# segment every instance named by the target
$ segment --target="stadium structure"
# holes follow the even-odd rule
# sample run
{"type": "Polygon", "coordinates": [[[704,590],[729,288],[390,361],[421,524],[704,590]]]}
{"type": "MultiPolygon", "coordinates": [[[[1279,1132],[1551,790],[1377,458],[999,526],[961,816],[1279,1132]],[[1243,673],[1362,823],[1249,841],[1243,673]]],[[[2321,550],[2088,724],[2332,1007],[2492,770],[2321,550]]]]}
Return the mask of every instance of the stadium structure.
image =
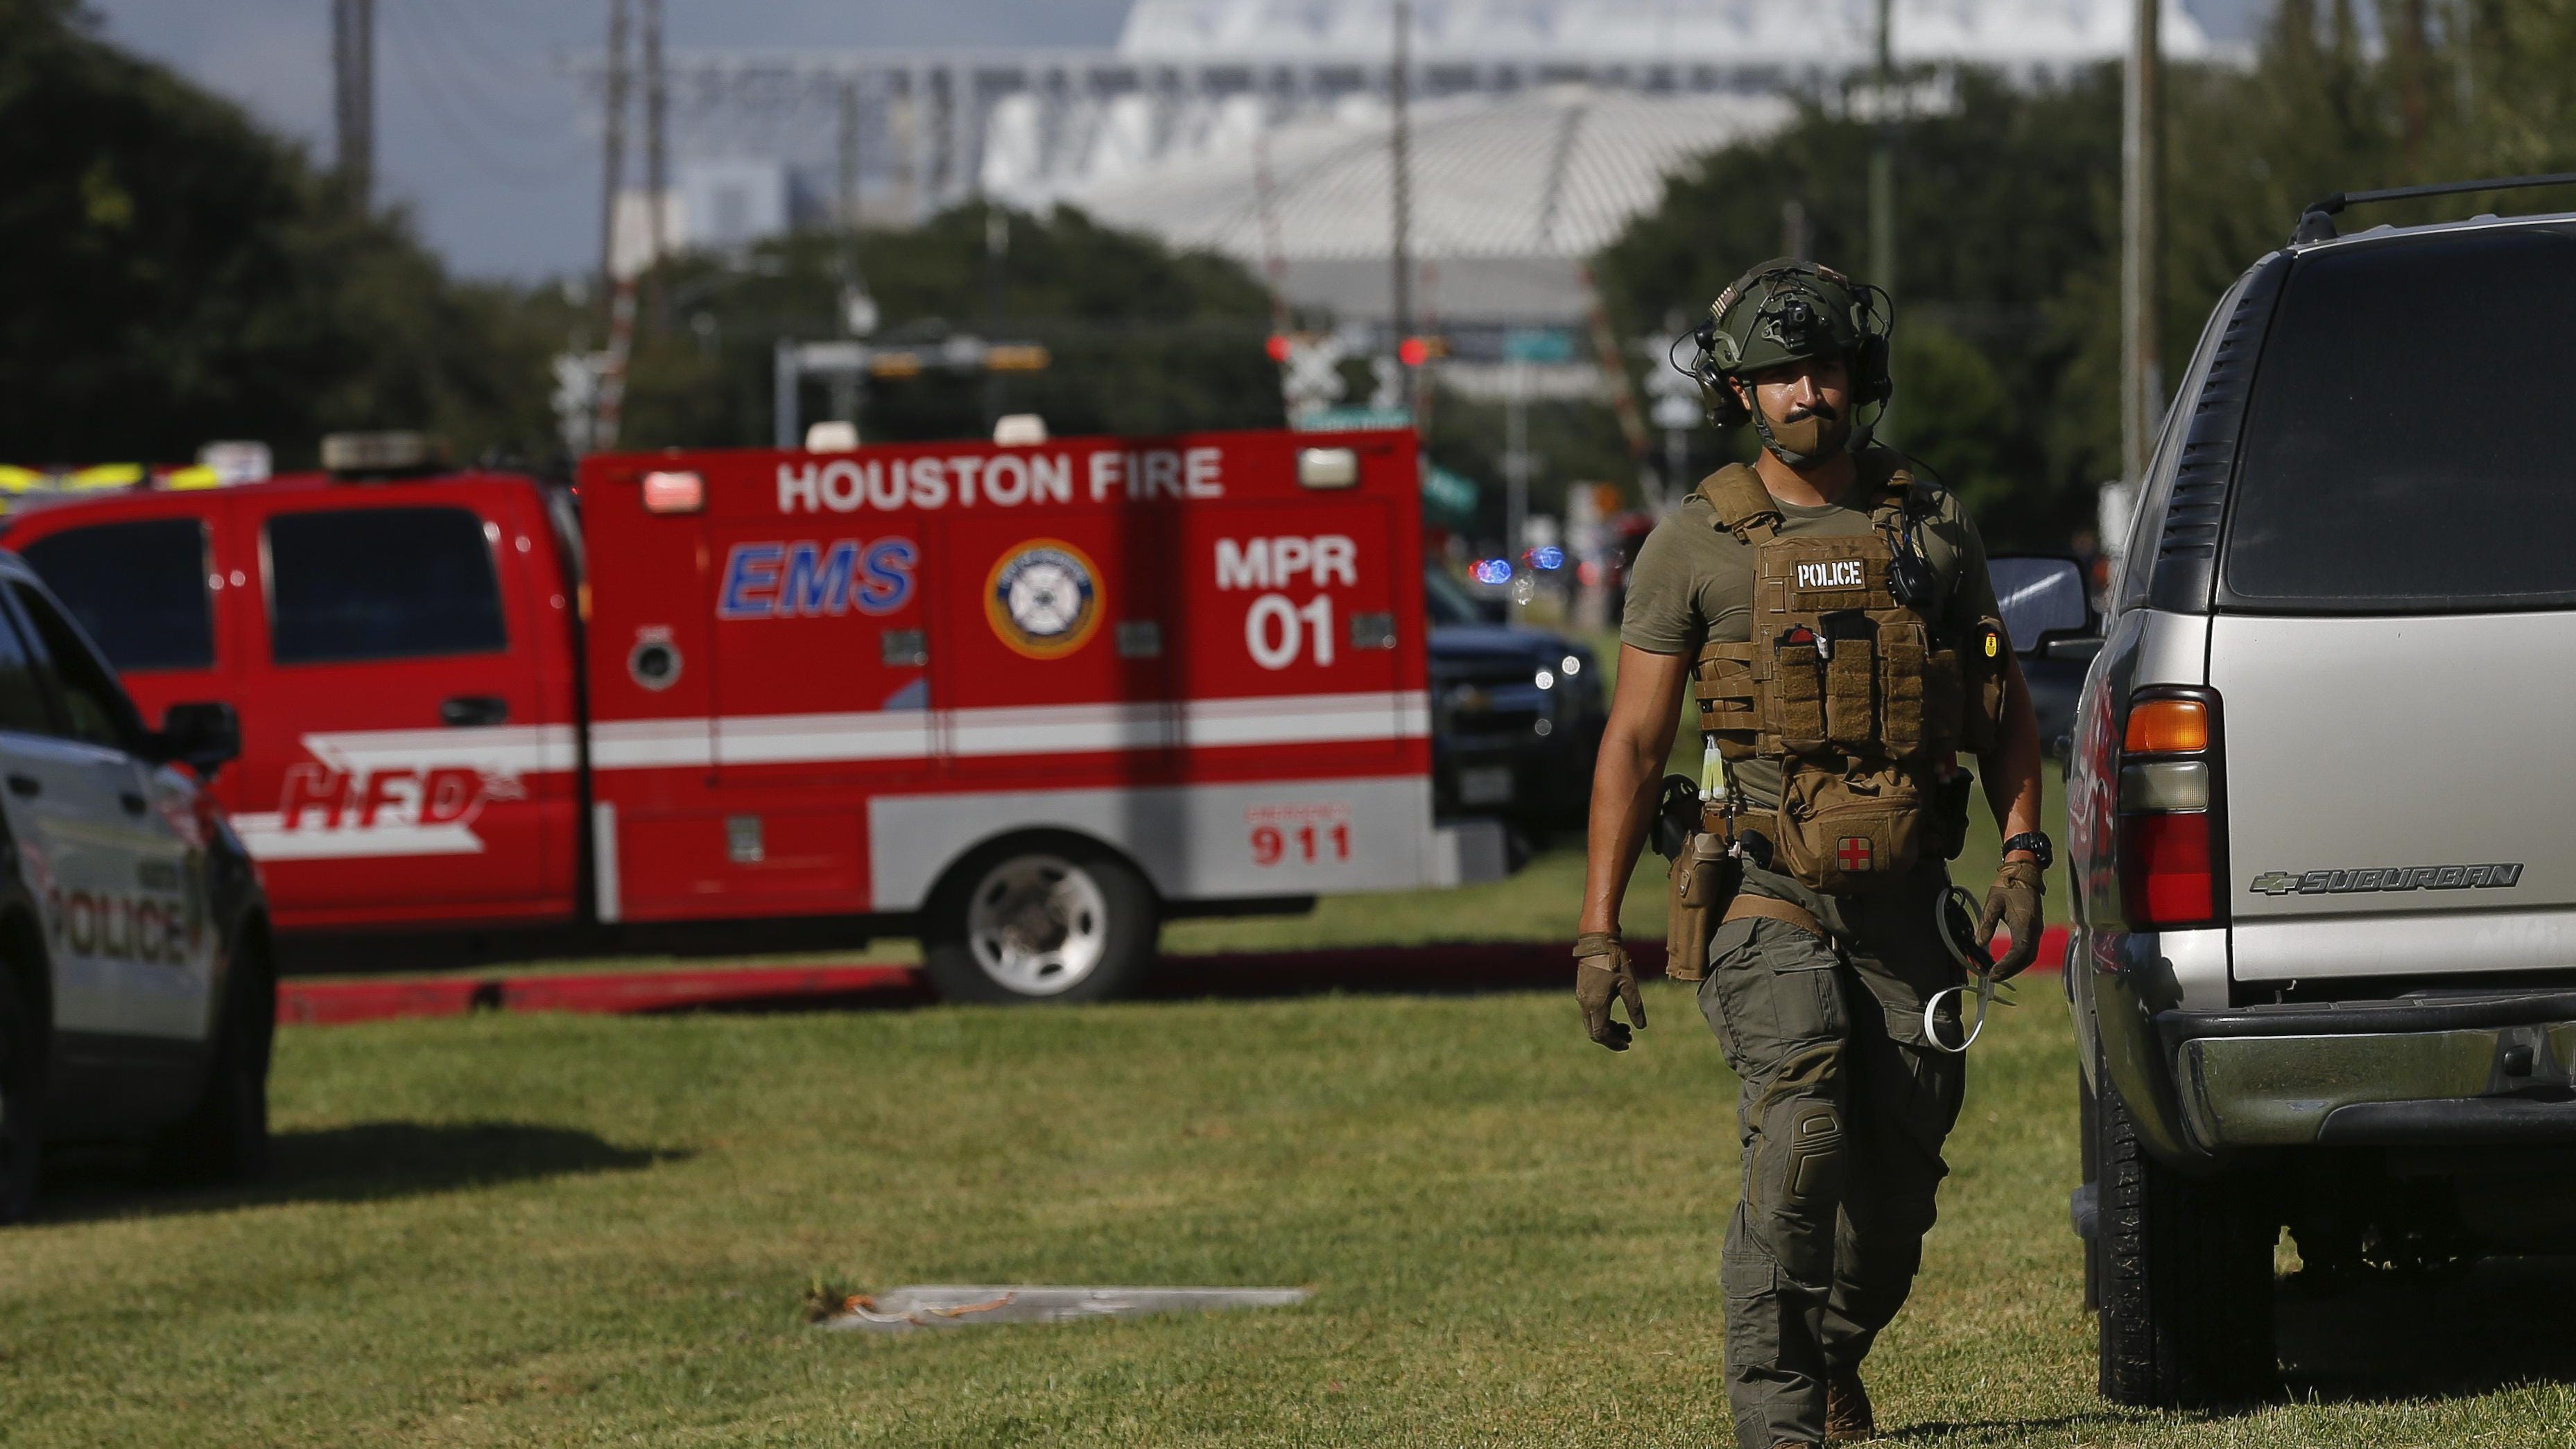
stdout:
{"type": "MultiPolygon", "coordinates": [[[[797,219],[905,221],[980,195],[1030,208],[1065,203],[1185,246],[1216,248],[1266,275],[1290,303],[1353,319],[1384,319],[1391,302],[1393,0],[1137,0],[1114,47],[1101,50],[675,52],[669,62],[684,237],[719,246],[797,219]]],[[[1583,317],[1580,263],[1658,198],[1668,176],[1691,157],[1782,123],[1799,93],[1831,96],[1877,61],[1879,0],[1414,0],[1406,63],[1416,309],[1447,324],[1562,325],[1583,317]]],[[[1899,67],[1981,66],[2040,79],[2122,54],[2131,0],[1889,0],[1889,49],[1899,67]]],[[[2169,56],[2209,57],[2212,43],[2179,0],[2166,0],[2161,24],[2169,56]]],[[[1916,104],[1938,104],[1938,81],[1911,93],[1916,104]]]]}

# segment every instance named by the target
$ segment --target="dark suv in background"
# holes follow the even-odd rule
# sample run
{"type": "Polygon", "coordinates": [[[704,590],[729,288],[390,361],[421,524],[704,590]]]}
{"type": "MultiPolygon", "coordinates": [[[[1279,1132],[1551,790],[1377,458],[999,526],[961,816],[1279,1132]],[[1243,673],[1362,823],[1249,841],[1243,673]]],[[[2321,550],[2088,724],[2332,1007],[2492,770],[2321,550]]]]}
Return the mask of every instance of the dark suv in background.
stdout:
{"type": "Polygon", "coordinates": [[[1438,569],[1427,569],[1426,588],[1430,618],[1430,681],[1433,722],[1435,808],[1439,813],[1502,817],[1533,831],[1580,824],[1606,716],[1600,672],[1591,650],[1560,635],[1503,622],[1500,601],[1482,601],[1438,569]]]}

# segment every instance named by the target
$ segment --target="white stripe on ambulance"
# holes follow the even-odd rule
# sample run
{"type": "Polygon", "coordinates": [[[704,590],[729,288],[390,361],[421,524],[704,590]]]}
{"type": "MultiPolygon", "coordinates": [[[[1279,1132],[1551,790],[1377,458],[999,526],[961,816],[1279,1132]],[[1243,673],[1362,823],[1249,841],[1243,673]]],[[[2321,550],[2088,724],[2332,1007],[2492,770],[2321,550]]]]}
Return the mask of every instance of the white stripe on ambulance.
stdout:
{"type": "MultiPolygon", "coordinates": [[[[1288,745],[1427,738],[1431,712],[1426,691],[1396,691],[1145,703],[678,718],[601,722],[590,729],[591,767],[601,770],[925,760],[938,756],[995,758],[1134,749],[1288,745]]],[[[481,854],[485,845],[471,826],[485,799],[523,797],[525,775],[570,771],[576,759],[572,726],[530,726],[471,731],[389,730],[309,735],[303,743],[322,765],[290,777],[295,809],[234,815],[236,830],[258,860],[292,860],[481,854]],[[481,783],[477,797],[454,817],[426,785],[434,778],[469,772],[481,783]]]]}

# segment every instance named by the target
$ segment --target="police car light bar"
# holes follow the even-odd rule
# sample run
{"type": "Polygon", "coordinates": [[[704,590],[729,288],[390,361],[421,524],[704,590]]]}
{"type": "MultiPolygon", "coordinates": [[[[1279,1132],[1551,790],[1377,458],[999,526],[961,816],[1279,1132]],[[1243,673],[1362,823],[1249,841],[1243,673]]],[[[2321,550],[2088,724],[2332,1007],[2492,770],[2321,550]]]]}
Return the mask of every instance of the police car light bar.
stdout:
{"type": "Polygon", "coordinates": [[[388,431],[328,434],[322,438],[320,452],[324,472],[343,477],[387,476],[437,471],[447,466],[448,450],[446,440],[417,432],[388,431]]]}

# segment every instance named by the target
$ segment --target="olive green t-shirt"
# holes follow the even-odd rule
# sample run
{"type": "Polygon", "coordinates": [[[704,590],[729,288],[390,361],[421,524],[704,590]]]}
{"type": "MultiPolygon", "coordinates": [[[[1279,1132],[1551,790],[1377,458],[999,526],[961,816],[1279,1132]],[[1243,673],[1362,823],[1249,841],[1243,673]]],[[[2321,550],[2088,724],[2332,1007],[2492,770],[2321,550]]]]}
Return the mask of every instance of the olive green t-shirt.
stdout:
{"type": "MultiPolygon", "coordinates": [[[[1652,653],[1695,656],[1705,642],[1744,642],[1751,634],[1755,547],[1719,526],[1711,505],[1696,492],[1652,529],[1631,572],[1621,631],[1621,642],[1652,653]]],[[[1935,625],[1955,643],[1982,617],[1998,614],[1982,541],[1954,494],[1941,490],[1935,508],[1923,512],[1918,537],[1941,587],[1935,625]]],[[[1784,517],[1778,535],[1830,537],[1868,534],[1872,529],[1871,507],[1886,480],[1902,466],[1895,454],[1874,448],[1859,459],[1859,479],[1846,498],[1821,507],[1777,503],[1784,517]]],[[[1754,805],[1767,808],[1777,803],[1780,773],[1774,761],[1748,758],[1732,765],[1735,784],[1754,805]]]]}

